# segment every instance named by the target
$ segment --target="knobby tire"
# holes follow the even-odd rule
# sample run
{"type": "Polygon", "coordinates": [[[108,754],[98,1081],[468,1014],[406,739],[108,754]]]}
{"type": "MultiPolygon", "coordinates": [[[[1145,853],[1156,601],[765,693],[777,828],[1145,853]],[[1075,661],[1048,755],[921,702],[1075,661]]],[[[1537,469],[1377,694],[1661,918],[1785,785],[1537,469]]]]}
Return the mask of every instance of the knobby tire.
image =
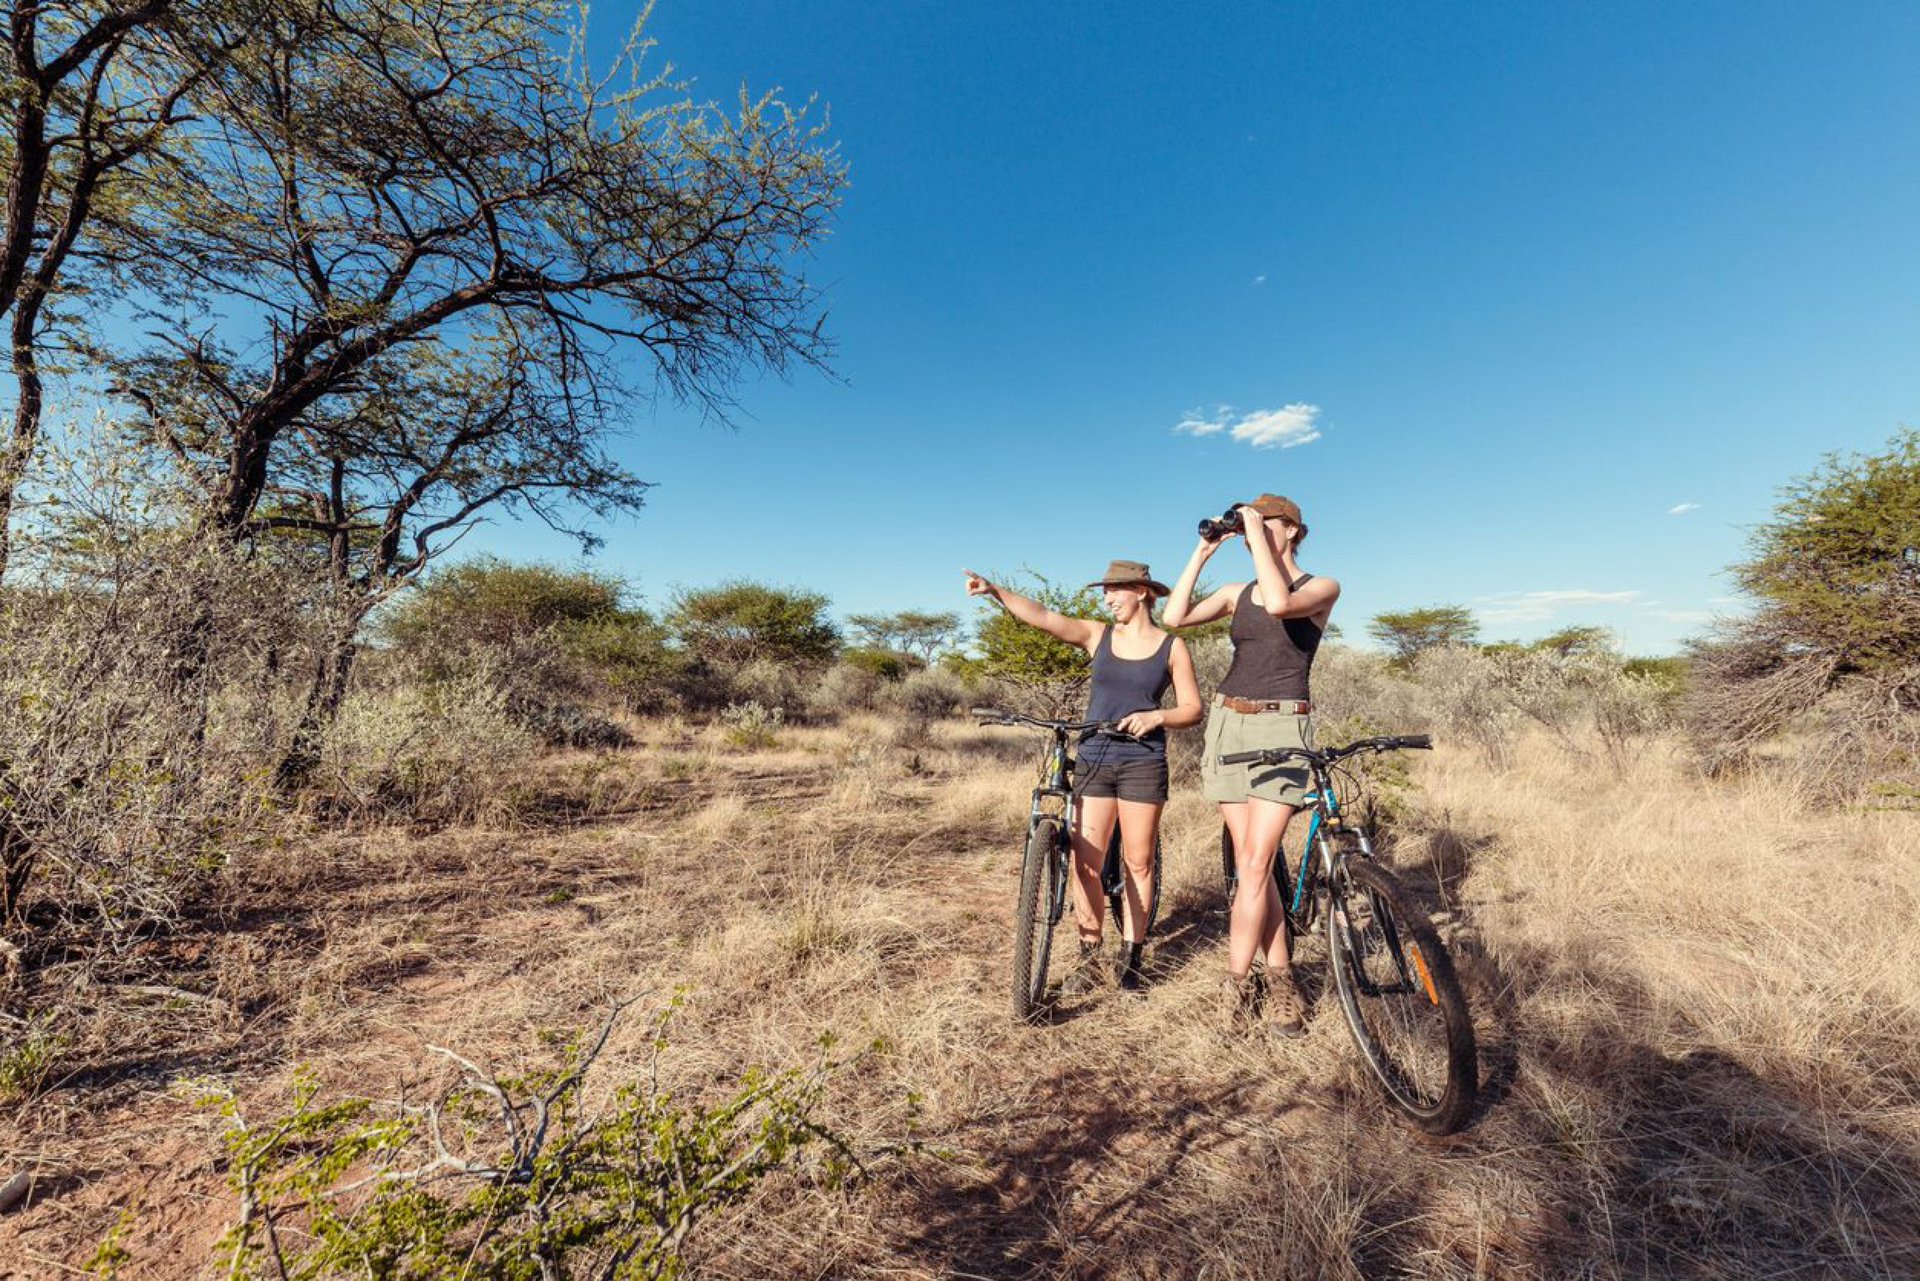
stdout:
{"type": "Polygon", "coordinates": [[[1428,919],[1390,872],[1365,858],[1347,858],[1324,919],[1329,962],[1348,1027],[1367,1067],[1383,1086],[1392,1105],[1428,1134],[1447,1134],[1459,1129],[1470,1113],[1477,1087],[1477,1051],[1467,1002],[1451,960],[1428,919]]]}
{"type": "Polygon", "coordinates": [[[1051,897],[1059,880],[1055,866],[1060,856],[1060,821],[1052,816],[1042,816],[1033,823],[1024,853],[1020,887],[1016,907],[1013,966],[1012,1011],[1016,1021],[1031,1022],[1043,1008],[1053,928],[1051,897]]]}

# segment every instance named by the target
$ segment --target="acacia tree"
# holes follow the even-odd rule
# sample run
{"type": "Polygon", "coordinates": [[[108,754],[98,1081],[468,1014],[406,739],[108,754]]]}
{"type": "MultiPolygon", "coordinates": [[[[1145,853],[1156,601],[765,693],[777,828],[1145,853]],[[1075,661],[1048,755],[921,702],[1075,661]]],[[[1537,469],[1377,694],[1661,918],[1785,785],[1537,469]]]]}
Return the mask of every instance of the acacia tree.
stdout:
{"type": "Polygon", "coordinates": [[[1819,469],[1785,487],[1773,520],[1755,530],[1749,559],[1733,569],[1738,582],[1760,605],[1754,629],[1771,634],[1783,652],[1818,652],[1831,658],[1836,675],[1885,673],[1920,666],[1920,429],[1897,432],[1884,454],[1828,457],[1819,469]]]}
{"type": "Polygon", "coordinates": [[[908,611],[889,614],[851,614],[847,620],[861,646],[905,654],[923,664],[930,664],[938,653],[951,645],[959,627],[959,614],[952,612],[908,611]]]}
{"type": "Polygon", "coordinates": [[[194,90],[193,158],[169,169],[168,212],[149,231],[152,300],[151,318],[163,326],[152,348],[114,364],[144,432],[163,443],[201,494],[202,528],[234,546],[272,535],[312,538],[344,594],[313,706],[325,718],[356,626],[380,594],[413,575],[491,506],[510,503],[580,533],[579,514],[636,508],[644,487],[603,452],[635,400],[657,391],[724,416],[729,388],[742,369],[822,362],[829,353],[797,255],[825,231],[844,173],[818,126],[774,97],[744,97],[731,113],[689,99],[670,81],[642,73],[638,30],[601,77],[591,79],[575,55],[583,44],[573,11],[539,0],[483,8],[458,0],[276,0],[275,19],[194,90]]]}
{"type": "Polygon", "coordinates": [[[1389,648],[1392,662],[1401,666],[1409,665],[1422,651],[1445,645],[1472,645],[1478,637],[1478,625],[1468,608],[1454,604],[1378,614],[1368,625],[1369,634],[1389,648]]]}
{"type": "Polygon", "coordinates": [[[0,99],[7,113],[0,149],[6,196],[0,239],[0,318],[7,320],[14,402],[0,461],[0,578],[10,562],[13,506],[38,447],[45,404],[43,356],[59,343],[53,305],[76,273],[113,264],[121,234],[141,220],[152,155],[167,144],[185,116],[187,95],[251,30],[252,0],[12,0],[0,49],[0,99]]]}
{"type": "Polygon", "coordinates": [[[712,588],[684,591],[676,596],[666,620],[683,646],[697,658],[732,670],[762,660],[789,666],[810,667],[830,662],[840,647],[839,631],[827,616],[828,598],[818,593],[737,580],[712,588]]]}
{"type": "Polygon", "coordinates": [[[1773,519],[1753,532],[1748,559],[1732,568],[1739,584],[1755,601],[1751,612],[1725,621],[1690,648],[1685,715],[1697,747],[1713,769],[1738,764],[1782,727],[1827,702],[1853,748],[1829,752],[1822,765],[1845,767],[1837,788],[1877,770],[1910,772],[1920,750],[1920,597],[1920,431],[1898,432],[1883,454],[1828,457],[1819,469],[1784,488],[1773,519]],[[1855,762],[1848,751],[1873,748],[1904,759],[1855,762]]]}
{"type": "Polygon", "coordinates": [[[235,539],[244,537],[291,435],[348,417],[335,411],[410,346],[492,347],[510,367],[539,372],[551,411],[593,431],[630,396],[619,361],[642,351],[658,384],[671,394],[721,408],[734,374],[753,362],[776,369],[825,357],[812,290],[797,272],[793,255],[822,233],[842,179],[841,165],[805,115],[772,98],[743,99],[733,115],[684,98],[669,81],[640,74],[638,33],[596,81],[566,54],[581,40],[567,9],[537,0],[483,8],[456,0],[283,0],[272,27],[204,82],[192,162],[172,167],[171,212],[152,239],[196,301],[162,340],[176,377],[193,381],[191,418],[152,417],[149,427],[186,451],[218,460],[207,492],[207,526],[235,539]]]}
{"type": "Polygon", "coordinates": [[[497,360],[442,359],[443,352],[429,348],[411,351],[400,378],[347,400],[357,412],[352,419],[303,426],[251,524],[259,541],[283,544],[279,551],[318,559],[325,617],[302,716],[279,772],[283,783],[297,780],[317,761],[320,735],[336,716],[345,698],[362,625],[373,610],[415,579],[489,508],[524,512],[578,538],[586,551],[599,543],[582,519],[639,507],[644,486],[607,457],[590,429],[554,406],[526,365],[499,369],[497,360]]]}

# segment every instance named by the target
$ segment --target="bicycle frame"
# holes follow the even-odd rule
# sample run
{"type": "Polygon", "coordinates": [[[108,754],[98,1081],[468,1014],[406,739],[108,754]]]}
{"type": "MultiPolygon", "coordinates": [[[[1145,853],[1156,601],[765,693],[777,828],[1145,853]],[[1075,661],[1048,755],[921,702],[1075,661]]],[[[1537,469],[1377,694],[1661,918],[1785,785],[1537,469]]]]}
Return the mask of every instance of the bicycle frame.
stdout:
{"type": "Polygon", "coordinates": [[[1061,858],[1057,861],[1054,882],[1050,887],[1048,924],[1055,927],[1064,913],[1066,898],[1066,883],[1072,868],[1072,835],[1077,813],[1077,800],[1073,792],[1070,779],[1072,763],[1068,754],[1066,731],[1055,728],[1042,769],[1040,785],[1032,789],[1028,829],[1031,834],[1041,817],[1051,816],[1060,819],[1061,858]]]}
{"type": "Polygon", "coordinates": [[[1372,858],[1373,850],[1364,827],[1352,828],[1345,823],[1330,771],[1325,766],[1310,765],[1313,788],[1303,799],[1303,808],[1309,809],[1309,824],[1298,873],[1294,878],[1292,901],[1286,907],[1288,916],[1296,921],[1300,920],[1311,880],[1317,885],[1323,879],[1330,881],[1335,873],[1336,851],[1331,841],[1319,841],[1323,832],[1344,831],[1353,834],[1362,857],[1372,858]]]}

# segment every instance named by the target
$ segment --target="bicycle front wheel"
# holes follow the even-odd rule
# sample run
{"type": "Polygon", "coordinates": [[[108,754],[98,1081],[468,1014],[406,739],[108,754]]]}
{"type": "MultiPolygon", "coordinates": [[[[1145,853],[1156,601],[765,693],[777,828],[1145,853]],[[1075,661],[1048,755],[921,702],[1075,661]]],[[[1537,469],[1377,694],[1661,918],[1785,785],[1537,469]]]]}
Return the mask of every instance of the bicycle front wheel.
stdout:
{"type": "Polygon", "coordinates": [[[1477,1088],[1477,1051],[1467,1003],[1450,959],[1433,928],[1392,875],[1373,862],[1354,857],[1340,864],[1325,920],[1330,965],[1347,1025],[1370,1071],[1383,1085],[1391,1103],[1420,1129],[1433,1134],[1451,1133],[1465,1122],[1477,1088]]]}
{"type": "Polygon", "coordinates": [[[1024,854],[1019,893],[1016,908],[1013,965],[1012,1011],[1017,1021],[1032,1021],[1043,1007],[1054,922],[1053,899],[1061,882],[1059,863],[1062,857],[1061,823],[1054,816],[1042,816],[1032,824],[1024,854]]]}

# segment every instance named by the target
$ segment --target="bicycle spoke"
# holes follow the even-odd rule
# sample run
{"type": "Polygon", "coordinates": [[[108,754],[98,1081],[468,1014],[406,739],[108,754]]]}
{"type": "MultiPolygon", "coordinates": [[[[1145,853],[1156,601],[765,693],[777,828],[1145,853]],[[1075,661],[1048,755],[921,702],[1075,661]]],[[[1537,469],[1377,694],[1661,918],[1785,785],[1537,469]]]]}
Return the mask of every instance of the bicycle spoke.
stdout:
{"type": "Polygon", "coordinates": [[[1463,1118],[1474,1087],[1475,1055],[1465,1004],[1450,965],[1428,925],[1404,905],[1404,896],[1377,867],[1349,866],[1343,889],[1335,896],[1328,928],[1336,981],[1349,1027],[1371,1071],[1387,1089],[1391,1101],[1423,1125],[1437,1130],[1454,1129],[1463,1118]]]}

